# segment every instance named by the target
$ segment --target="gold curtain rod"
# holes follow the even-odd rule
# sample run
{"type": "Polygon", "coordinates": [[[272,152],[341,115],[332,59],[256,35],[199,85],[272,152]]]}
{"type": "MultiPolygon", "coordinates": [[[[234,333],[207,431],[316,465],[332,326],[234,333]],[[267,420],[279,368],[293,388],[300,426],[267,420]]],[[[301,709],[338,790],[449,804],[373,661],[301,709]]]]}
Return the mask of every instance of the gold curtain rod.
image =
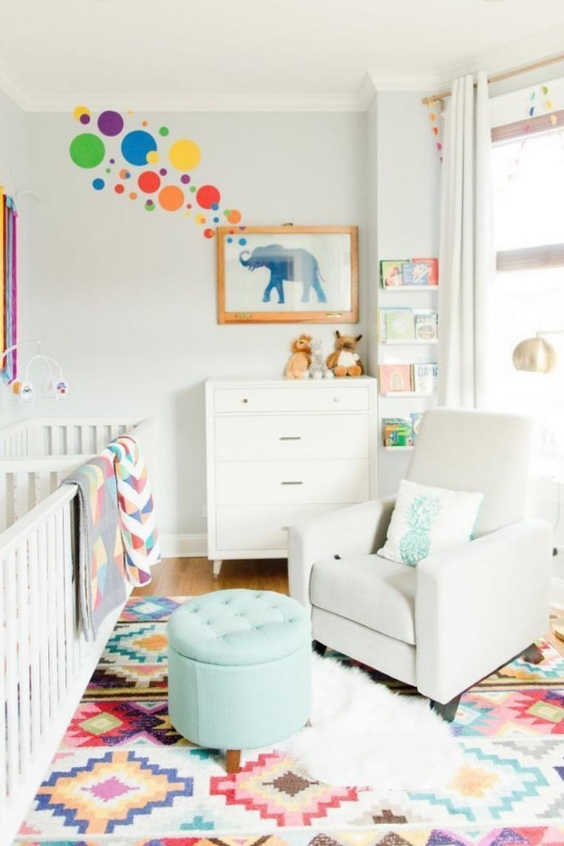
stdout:
{"type": "MultiPolygon", "coordinates": [[[[564,62],[564,52],[555,56],[526,65],[520,67],[512,70],[496,74],[488,78],[488,84],[500,82],[513,77],[545,67],[562,62],[564,62]]],[[[434,102],[443,100],[451,96],[452,92],[447,90],[422,99],[423,104],[427,105],[434,102]]]]}

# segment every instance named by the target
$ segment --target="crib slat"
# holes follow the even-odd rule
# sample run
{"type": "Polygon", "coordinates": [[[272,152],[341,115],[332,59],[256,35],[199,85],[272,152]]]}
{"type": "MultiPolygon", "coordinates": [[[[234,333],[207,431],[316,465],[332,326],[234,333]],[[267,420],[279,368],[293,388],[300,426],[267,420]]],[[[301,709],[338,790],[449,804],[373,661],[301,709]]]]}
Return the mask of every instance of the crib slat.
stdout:
{"type": "Polygon", "coordinates": [[[13,795],[17,787],[19,771],[19,707],[17,665],[17,588],[16,555],[12,551],[5,562],[6,632],[6,681],[7,741],[7,781],[8,795],[13,795]]]}
{"type": "MultiPolygon", "coordinates": [[[[40,714],[41,736],[46,732],[49,724],[50,703],[49,686],[49,643],[46,637],[40,635],[38,643],[40,672],[39,700],[40,714]]],[[[42,620],[48,619],[48,604],[45,599],[48,595],[47,572],[46,562],[48,558],[46,524],[42,522],[38,529],[37,535],[38,543],[39,575],[39,601],[44,606],[41,611],[42,620]]]]}
{"type": "Polygon", "coordinates": [[[57,640],[56,601],[57,589],[55,551],[55,540],[54,515],[50,515],[46,525],[46,558],[47,582],[47,599],[46,608],[47,616],[49,668],[49,705],[51,717],[55,714],[58,702],[59,674],[59,668],[57,658],[57,640]]]}
{"type": "MultiPolygon", "coordinates": [[[[5,705],[6,701],[6,648],[5,627],[3,624],[0,628],[0,754],[0,811],[3,811],[7,803],[7,744],[6,721],[6,709],[5,705]]],[[[4,569],[3,562],[1,562],[0,571],[0,620],[6,620],[6,604],[4,580],[4,569]]],[[[0,816],[4,816],[3,812],[0,816]]]]}
{"type": "Polygon", "coordinates": [[[41,651],[40,647],[39,614],[39,558],[37,529],[30,531],[28,542],[29,580],[30,614],[30,632],[31,690],[32,694],[31,699],[32,751],[35,753],[39,747],[41,732],[41,709],[40,705],[41,699],[41,651]]]}
{"type": "Polygon", "coordinates": [[[28,560],[26,544],[21,544],[16,551],[16,565],[18,581],[18,648],[20,708],[20,747],[21,771],[25,772],[31,756],[31,730],[30,697],[29,612],[29,589],[28,560]]]}
{"type": "Polygon", "coordinates": [[[55,580],[56,584],[55,597],[55,614],[57,646],[58,684],[57,699],[59,703],[63,701],[67,682],[66,676],[65,619],[64,596],[61,588],[65,582],[65,564],[63,556],[63,516],[62,511],[57,511],[54,516],[54,532],[55,580]]]}

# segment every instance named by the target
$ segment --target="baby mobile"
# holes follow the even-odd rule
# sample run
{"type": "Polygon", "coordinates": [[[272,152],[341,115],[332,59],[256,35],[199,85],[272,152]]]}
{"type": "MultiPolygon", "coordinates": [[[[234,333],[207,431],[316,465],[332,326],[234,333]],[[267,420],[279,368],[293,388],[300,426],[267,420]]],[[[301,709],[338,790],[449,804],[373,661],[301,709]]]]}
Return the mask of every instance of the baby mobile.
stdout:
{"type": "Polygon", "coordinates": [[[201,227],[204,238],[214,238],[216,225],[233,225],[232,236],[237,237],[244,228],[240,224],[242,217],[240,210],[222,206],[221,191],[214,185],[194,182],[194,172],[200,163],[202,155],[199,145],[191,138],[172,138],[169,127],[157,123],[153,129],[147,120],[137,120],[130,111],[125,114],[107,109],[95,118],[86,106],[77,106],[72,114],[83,129],[70,143],[70,158],[76,166],[92,173],[91,186],[95,192],[109,192],[134,202],[148,212],[162,211],[180,213],[190,218],[201,227]]]}

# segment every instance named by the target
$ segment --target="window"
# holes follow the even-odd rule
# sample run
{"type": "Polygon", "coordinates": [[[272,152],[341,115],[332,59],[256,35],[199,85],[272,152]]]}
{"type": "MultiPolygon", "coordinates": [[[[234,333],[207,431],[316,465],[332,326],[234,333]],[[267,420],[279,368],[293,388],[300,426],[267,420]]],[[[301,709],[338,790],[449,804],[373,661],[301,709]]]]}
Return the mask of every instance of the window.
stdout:
{"type": "Polygon", "coordinates": [[[495,407],[536,412],[539,444],[537,470],[542,475],[564,477],[564,266],[564,137],[559,128],[559,118],[553,123],[548,116],[502,128],[494,132],[493,162],[495,201],[495,232],[498,270],[494,287],[491,348],[493,367],[493,399],[495,407]],[[511,353],[519,341],[534,336],[540,331],[557,352],[559,363],[553,374],[524,373],[514,370],[511,353]]]}

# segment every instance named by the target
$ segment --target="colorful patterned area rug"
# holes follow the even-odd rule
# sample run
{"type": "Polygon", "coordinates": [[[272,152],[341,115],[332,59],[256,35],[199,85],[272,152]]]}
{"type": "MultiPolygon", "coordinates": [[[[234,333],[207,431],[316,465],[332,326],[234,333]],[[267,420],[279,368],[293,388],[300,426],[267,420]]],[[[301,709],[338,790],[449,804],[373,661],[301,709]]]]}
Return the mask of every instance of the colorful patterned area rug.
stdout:
{"type": "MultiPolygon", "coordinates": [[[[294,760],[274,751],[246,752],[239,774],[226,775],[222,751],[197,748],[178,735],[170,724],[167,708],[166,625],[169,614],[186,598],[130,598],[15,842],[20,846],[43,843],[94,846],[411,846],[560,846],[564,843],[564,734],[564,660],[546,641],[539,642],[546,660],[535,668],[518,659],[464,694],[453,729],[464,751],[464,762],[454,778],[437,791],[394,792],[356,786],[336,787],[314,781],[294,760]]],[[[372,678],[410,696],[415,692],[372,672],[372,678]]]]}

